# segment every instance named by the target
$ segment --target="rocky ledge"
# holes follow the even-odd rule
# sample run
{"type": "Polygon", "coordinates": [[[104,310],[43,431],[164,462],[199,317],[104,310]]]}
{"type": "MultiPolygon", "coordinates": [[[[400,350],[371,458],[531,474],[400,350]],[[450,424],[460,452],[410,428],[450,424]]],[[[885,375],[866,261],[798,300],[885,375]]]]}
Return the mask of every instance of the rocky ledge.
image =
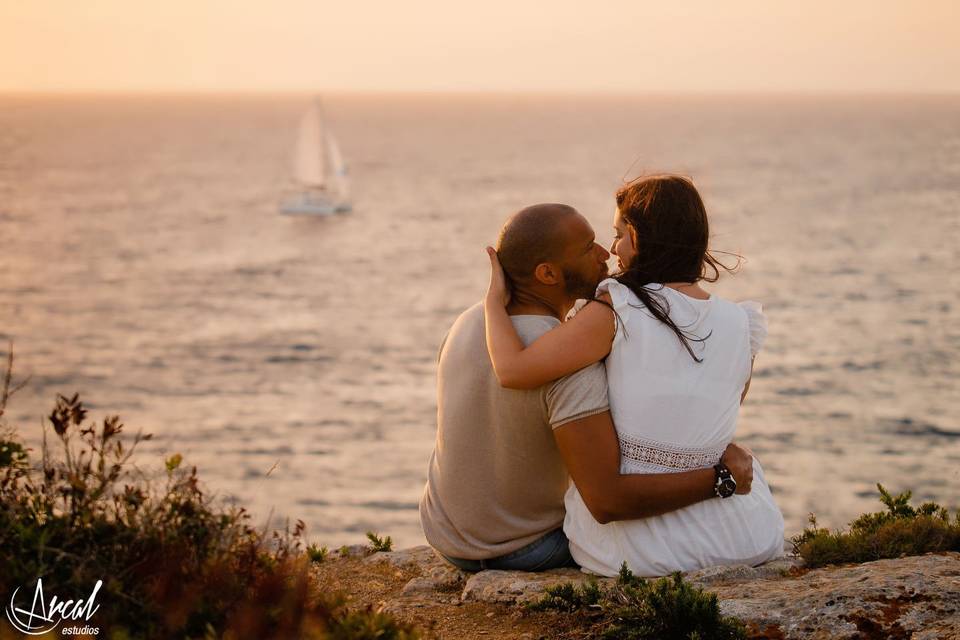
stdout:
{"type": "MultiPolygon", "coordinates": [[[[757,567],[741,565],[710,568],[686,574],[687,580],[718,595],[723,613],[744,620],[755,638],[814,639],[878,638],[925,640],[960,639],[960,553],[952,552],[806,570],[798,558],[788,557],[757,567]]],[[[474,602],[518,606],[540,598],[548,586],[568,582],[578,583],[598,579],[570,568],[538,573],[492,570],[471,574],[456,569],[437,557],[430,547],[422,546],[400,551],[375,553],[365,558],[363,563],[386,563],[413,575],[397,596],[385,602],[383,609],[400,614],[421,607],[474,602]]]]}

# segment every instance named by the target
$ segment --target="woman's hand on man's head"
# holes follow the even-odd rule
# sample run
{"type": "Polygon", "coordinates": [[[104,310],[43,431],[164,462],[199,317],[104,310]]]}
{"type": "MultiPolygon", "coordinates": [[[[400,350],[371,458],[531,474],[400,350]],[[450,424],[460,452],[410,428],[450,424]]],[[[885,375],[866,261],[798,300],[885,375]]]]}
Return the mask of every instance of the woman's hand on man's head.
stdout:
{"type": "Polygon", "coordinates": [[[510,297],[510,293],[505,273],[500,263],[495,249],[488,246],[486,249],[490,262],[491,269],[490,280],[486,297],[486,304],[505,306],[509,303],[510,297]]]}

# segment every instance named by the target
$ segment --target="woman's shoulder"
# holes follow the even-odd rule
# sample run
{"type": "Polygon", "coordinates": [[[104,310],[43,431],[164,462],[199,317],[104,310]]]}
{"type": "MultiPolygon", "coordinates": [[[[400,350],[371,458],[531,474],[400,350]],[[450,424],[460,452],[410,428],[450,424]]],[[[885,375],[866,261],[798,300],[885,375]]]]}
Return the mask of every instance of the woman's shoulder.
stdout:
{"type": "Polygon", "coordinates": [[[620,303],[629,298],[632,292],[628,286],[620,282],[614,278],[610,277],[603,280],[598,284],[595,293],[596,298],[604,300],[615,306],[620,303]]]}
{"type": "Polygon", "coordinates": [[[715,298],[716,306],[714,310],[714,319],[726,317],[729,321],[748,333],[752,356],[756,356],[761,349],[766,339],[768,331],[768,322],[761,303],[753,300],[746,300],[737,302],[721,298],[715,298]]]}
{"type": "Polygon", "coordinates": [[[607,277],[598,284],[596,290],[595,295],[598,297],[604,294],[610,295],[611,290],[616,291],[621,291],[629,288],[622,284],[615,278],[611,277],[607,277]]]}
{"type": "MultiPolygon", "coordinates": [[[[709,303],[713,308],[712,315],[726,315],[751,324],[765,322],[765,317],[762,304],[754,300],[736,301],[713,294],[707,300],[695,300],[695,302],[709,303]]],[[[678,296],[683,296],[684,294],[677,292],[673,293],[678,296]]]]}
{"type": "Polygon", "coordinates": [[[767,319],[763,311],[762,304],[756,301],[750,300],[738,302],[737,304],[746,315],[752,356],[756,356],[762,348],[768,333],[768,324],[767,319]]]}
{"type": "Polygon", "coordinates": [[[630,287],[613,278],[607,278],[599,283],[596,290],[595,297],[612,307],[620,322],[625,322],[633,315],[632,311],[642,306],[639,299],[630,287]]]}

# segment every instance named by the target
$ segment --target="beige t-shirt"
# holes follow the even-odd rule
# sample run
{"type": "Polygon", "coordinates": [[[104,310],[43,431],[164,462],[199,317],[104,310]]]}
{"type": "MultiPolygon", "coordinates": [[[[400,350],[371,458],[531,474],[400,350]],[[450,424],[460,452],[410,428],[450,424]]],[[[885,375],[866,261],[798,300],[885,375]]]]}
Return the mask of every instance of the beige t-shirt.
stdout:
{"type": "MultiPolygon", "coordinates": [[[[568,485],[568,475],[551,430],[572,421],[608,410],[607,384],[604,366],[598,363],[534,390],[502,389],[491,366],[486,347],[483,307],[479,303],[463,313],[452,326],[441,349],[438,373],[438,435],[429,467],[427,484],[420,502],[421,525],[429,543],[446,556],[464,559],[488,559],[511,553],[562,525],[564,517],[563,497],[568,485]]],[[[550,316],[522,315],[511,318],[525,345],[560,323],[550,316]]]]}

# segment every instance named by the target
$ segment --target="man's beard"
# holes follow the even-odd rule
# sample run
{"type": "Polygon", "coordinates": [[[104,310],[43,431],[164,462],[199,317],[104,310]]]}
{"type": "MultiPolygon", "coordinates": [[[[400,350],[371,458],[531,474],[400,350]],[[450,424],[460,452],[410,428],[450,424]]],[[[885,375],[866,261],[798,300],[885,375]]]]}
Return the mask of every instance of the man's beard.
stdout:
{"type": "Polygon", "coordinates": [[[564,268],[562,271],[564,278],[564,291],[567,296],[572,299],[591,299],[595,296],[596,288],[601,280],[586,277],[582,274],[564,268]]]}

